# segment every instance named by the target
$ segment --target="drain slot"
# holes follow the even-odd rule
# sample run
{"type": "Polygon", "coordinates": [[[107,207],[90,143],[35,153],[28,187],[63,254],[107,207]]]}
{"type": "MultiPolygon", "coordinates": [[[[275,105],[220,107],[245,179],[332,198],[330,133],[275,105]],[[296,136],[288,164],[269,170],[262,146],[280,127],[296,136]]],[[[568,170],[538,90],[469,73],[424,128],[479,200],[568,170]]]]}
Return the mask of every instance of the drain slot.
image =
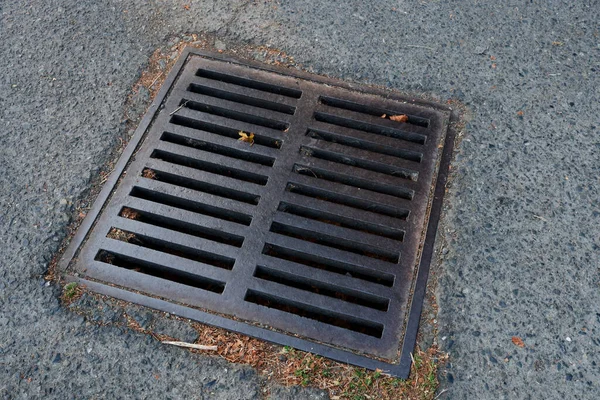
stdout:
{"type": "Polygon", "coordinates": [[[359,149],[392,156],[409,161],[421,162],[423,155],[419,153],[408,150],[382,145],[372,142],[356,138],[345,136],[323,131],[321,130],[309,129],[307,135],[313,138],[327,141],[333,143],[338,143],[342,145],[359,149]]]}
{"type": "Polygon", "coordinates": [[[204,277],[187,273],[178,269],[167,267],[142,260],[122,255],[104,250],[100,250],[95,257],[95,261],[106,263],[116,267],[134,271],[146,275],[166,280],[219,294],[223,292],[225,287],[225,283],[204,277]]]}
{"type": "Polygon", "coordinates": [[[276,258],[308,266],[314,268],[366,281],[389,287],[393,287],[394,277],[393,275],[371,270],[367,270],[359,266],[349,264],[317,256],[313,254],[309,254],[268,243],[263,248],[263,254],[276,258]]]}
{"type": "Polygon", "coordinates": [[[379,298],[373,296],[369,296],[363,293],[349,293],[352,292],[334,285],[329,285],[318,281],[305,279],[273,269],[258,265],[254,275],[257,278],[281,284],[287,286],[341,300],[347,302],[382,311],[387,311],[389,302],[387,299],[379,298]]]}
{"type": "Polygon", "coordinates": [[[303,146],[300,150],[302,154],[328,161],[330,161],[363,169],[409,180],[417,181],[418,172],[390,165],[370,161],[348,155],[319,149],[311,147],[303,146]]]}
{"type": "Polygon", "coordinates": [[[396,129],[368,123],[363,121],[359,121],[345,118],[322,112],[315,112],[314,116],[315,120],[343,127],[357,130],[378,135],[389,137],[414,143],[422,145],[426,144],[427,136],[415,133],[403,131],[396,129]]]}
{"type": "Polygon", "coordinates": [[[404,235],[403,231],[384,226],[372,224],[364,221],[351,219],[334,214],[316,210],[285,202],[281,202],[278,207],[279,212],[280,211],[326,223],[368,233],[401,241],[403,240],[404,235]]]}
{"type": "Polygon", "coordinates": [[[342,238],[330,236],[322,233],[307,230],[284,224],[277,222],[273,222],[270,229],[272,232],[325,246],[366,256],[394,263],[397,263],[399,259],[399,254],[381,249],[365,245],[361,243],[353,242],[342,238]]]}
{"type": "Polygon", "coordinates": [[[288,123],[265,118],[232,110],[211,105],[205,104],[190,100],[182,99],[180,105],[186,108],[226,118],[261,126],[282,131],[284,131],[289,127],[288,123]]]}
{"type": "Polygon", "coordinates": [[[406,220],[409,214],[408,210],[397,209],[393,207],[373,202],[367,201],[350,196],[296,183],[288,183],[286,189],[290,192],[299,194],[318,199],[325,200],[330,202],[344,205],[355,208],[380,214],[389,216],[403,220],[406,220]]]}
{"type": "MultiPolygon", "coordinates": [[[[258,204],[260,196],[248,193],[237,191],[232,189],[226,188],[190,178],[155,170],[152,170],[152,178],[147,178],[174,185],[211,194],[222,197],[231,199],[254,205],[258,204]]],[[[147,169],[143,171],[148,171],[147,169]]]]}
{"type": "Polygon", "coordinates": [[[189,85],[187,90],[191,92],[234,102],[283,113],[293,115],[295,111],[295,107],[252,97],[213,88],[208,86],[193,83],[189,85]]]}
{"type": "Polygon", "coordinates": [[[219,145],[212,143],[195,139],[189,138],[168,132],[164,132],[161,137],[161,141],[180,145],[216,154],[238,159],[266,166],[272,167],[275,160],[274,158],[255,153],[243,151],[228,147],[219,145]]]}
{"type": "Polygon", "coordinates": [[[180,257],[221,268],[231,270],[235,262],[234,259],[212,253],[203,251],[193,248],[169,242],[132,232],[113,227],[106,236],[110,238],[129,243],[146,248],[180,257]]]}
{"type": "Polygon", "coordinates": [[[244,299],[246,301],[266,307],[282,311],[324,323],[378,338],[380,338],[383,332],[383,326],[372,322],[363,320],[356,318],[348,318],[339,314],[327,310],[323,310],[276,296],[249,289],[244,299]]]}
{"type": "Polygon", "coordinates": [[[385,115],[389,116],[403,114],[408,116],[408,120],[407,123],[427,128],[430,122],[429,119],[404,113],[406,112],[388,110],[390,109],[374,107],[366,105],[331,97],[321,96],[319,101],[323,104],[333,107],[350,111],[353,111],[378,117],[385,115]]]}
{"type": "Polygon", "coordinates": [[[162,150],[153,150],[153,152],[149,158],[159,159],[174,164],[188,167],[203,171],[205,171],[232,178],[264,186],[267,182],[268,178],[265,176],[241,170],[230,168],[201,160],[180,155],[162,150]]]}
{"type": "Polygon", "coordinates": [[[225,220],[249,226],[252,220],[251,216],[237,212],[193,201],[179,197],[158,192],[135,186],[130,193],[130,196],[169,206],[225,220]]]}
{"type": "MultiPolygon", "coordinates": [[[[170,120],[171,124],[182,126],[193,129],[200,130],[239,140],[240,137],[239,130],[223,127],[219,125],[209,123],[195,119],[177,115],[173,115],[170,120]]],[[[281,146],[281,141],[261,134],[254,133],[254,144],[279,149],[281,146]]]]}
{"type": "Polygon", "coordinates": [[[242,246],[244,238],[240,236],[212,229],[175,219],[170,218],[134,208],[124,207],[119,214],[123,218],[133,219],[140,222],[151,225],[194,236],[233,246],[238,247],[242,246]]]}
{"type": "Polygon", "coordinates": [[[414,195],[414,191],[397,186],[392,186],[362,179],[351,176],[338,173],[315,167],[311,167],[299,164],[295,164],[293,168],[294,172],[303,175],[315,178],[322,179],[355,187],[393,196],[411,201],[414,195]]]}
{"type": "Polygon", "coordinates": [[[254,80],[252,80],[232,75],[205,69],[198,69],[195,76],[197,76],[245,87],[293,98],[299,99],[302,94],[302,90],[293,89],[254,80]]]}

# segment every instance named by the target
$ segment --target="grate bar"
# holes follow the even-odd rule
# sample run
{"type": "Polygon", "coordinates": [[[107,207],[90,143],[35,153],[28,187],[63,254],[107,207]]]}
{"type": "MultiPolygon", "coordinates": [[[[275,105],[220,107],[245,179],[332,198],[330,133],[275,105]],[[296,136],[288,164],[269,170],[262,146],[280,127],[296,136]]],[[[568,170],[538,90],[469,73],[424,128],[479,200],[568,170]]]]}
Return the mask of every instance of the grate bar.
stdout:
{"type": "Polygon", "coordinates": [[[231,133],[236,133],[236,137],[222,136],[201,130],[193,129],[177,125],[167,124],[165,128],[169,129],[161,135],[161,140],[179,144],[194,148],[203,149],[220,154],[226,155],[230,154],[235,157],[264,165],[272,166],[278,154],[278,150],[276,146],[267,147],[256,143],[252,146],[248,146],[248,144],[239,140],[240,137],[238,132],[231,131],[231,133]]]}
{"type": "Polygon", "coordinates": [[[263,250],[263,254],[275,258],[292,262],[310,267],[319,270],[331,272],[336,274],[358,279],[368,282],[372,282],[378,284],[391,288],[394,284],[395,276],[389,273],[366,268],[363,266],[335,259],[335,254],[333,257],[321,256],[306,252],[299,248],[294,248],[290,246],[285,239],[278,242],[276,237],[267,242],[263,250]]]}
{"type": "Polygon", "coordinates": [[[267,321],[277,321],[286,330],[295,325],[294,321],[300,319],[303,325],[295,330],[301,335],[319,338],[316,340],[330,341],[336,338],[344,346],[355,346],[361,343],[363,344],[372,345],[381,340],[382,332],[382,325],[354,316],[347,316],[334,313],[328,310],[304,304],[257,289],[249,289],[244,299],[248,303],[256,304],[256,310],[262,313],[267,321]],[[287,312],[291,309],[295,312],[287,312]]]}
{"type": "MultiPolygon", "coordinates": [[[[195,287],[189,284],[185,284],[179,283],[170,279],[164,279],[143,273],[127,268],[123,268],[100,261],[92,261],[87,264],[90,272],[87,276],[91,278],[129,288],[144,293],[154,293],[159,297],[167,297],[173,301],[186,304],[211,303],[222,297],[222,294],[217,291],[195,287]]],[[[164,267],[160,265],[153,264],[144,260],[141,262],[145,264],[156,265],[157,270],[164,267]]],[[[129,267],[134,266],[129,259],[129,267]]],[[[179,264],[171,264],[176,268],[179,264]]]]}
{"type": "MultiPolygon", "coordinates": [[[[291,237],[282,236],[275,233],[271,233],[265,236],[265,243],[275,245],[283,248],[288,249],[308,255],[330,259],[348,265],[362,265],[366,267],[360,269],[365,272],[370,271],[376,271],[385,273],[390,271],[390,266],[396,264],[385,261],[368,257],[363,255],[355,254],[345,251],[291,237]]],[[[377,277],[377,272],[373,274],[377,277]]]]}
{"type": "MultiPolygon", "coordinates": [[[[378,335],[380,338],[383,331],[383,323],[387,313],[372,308],[350,303],[339,299],[319,294],[314,294],[307,291],[270,281],[253,279],[248,285],[248,290],[257,292],[273,294],[278,297],[279,301],[284,304],[292,304],[301,309],[319,310],[318,312],[324,315],[334,315],[339,318],[347,321],[360,320],[367,327],[380,325],[380,331],[378,335]]],[[[303,314],[299,312],[291,309],[285,310],[277,309],[290,314],[303,314]]]]}
{"type": "Polygon", "coordinates": [[[415,163],[415,168],[420,163],[423,157],[423,145],[404,141],[400,147],[397,139],[391,138],[385,136],[372,134],[353,129],[338,126],[322,122],[316,121],[312,123],[307,135],[313,138],[340,144],[347,146],[370,151],[374,153],[390,155],[407,161],[411,161],[415,163]]]}
{"type": "MultiPolygon", "coordinates": [[[[125,214],[132,219],[141,219],[143,222],[144,214],[150,214],[182,222],[204,228],[222,232],[224,234],[232,236],[238,236],[242,238],[247,235],[248,229],[236,223],[212,216],[200,214],[174,207],[157,203],[139,198],[130,197],[126,200],[124,208],[132,210],[125,214]]],[[[123,217],[123,210],[118,214],[123,217]]]]}
{"type": "Polygon", "coordinates": [[[320,142],[312,146],[305,146],[301,148],[301,153],[320,159],[351,166],[374,172],[376,172],[416,182],[418,179],[418,172],[413,165],[409,165],[401,160],[395,159],[380,154],[373,156],[371,152],[353,149],[352,155],[348,154],[348,149],[338,144],[325,142],[320,142]]]}
{"type": "Polygon", "coordinates": [[[208,162],[202,159],[197,158],[193,158],[176,153],[165,151],[161,149],[157,149],[152,152],[151,158],[160,160],[168,163],[187,167],[206,172],[212,173],[226,177],[256,184],[263,186],[267,184],[268,176],[257,174],[242,169],[229,167],[219,163],[208,162]]]}
{"type": "Polygon", "coordinates": [[[151,207],[147,207],[153,211],[146,211],[142,209],[145,207],[124,207],[120,215],[130,219],[134,219],[143,223],[183,233],[237,247],[241,247],[245,238],[239,235],[240,231],[236,229],[232,230],[237,233],[226,232],[221,229],[224,221],[204,215],[202,219],[197,216],[190,216],[191,222],[170,216],[178,212],[173,213],[174,208],[162,206],[162,205],[157,206],[149,202],[145,202],[151,207]]]}
{"type": "Polygon", "coordinates": [[[238,252],[235,246],[231,246],[194,236],[124,218],[119,218],[114,220],[114,228],[133,234],[133,238],[126,240],[123,235],[112,235],[120,238],[119,240],[126,241],[137,245],[151,248],[155,247],[166,248],[161,251],[172,252],[183,257],[192,259],[213,258],[220,262],[221,259],[228,258],[229,263],[233,264],[238,252]]]}
{"type": "Polygon", "coordinates": [[[222,72],[224,66],[220,63],[217,63],[207,60],[207,67],[202,67],[198,68],[194,75],[204,77],[224,82],[233,83],[237,85],[256,89],[268,93],[276,94],[296,99],[301,97],[303,91],[293,86],[298,86],[296,82],[292,79],[285,77],[274,75],[267,77],[253,70],[235,65],[231,65],[227,73],[222,72]]]}
{"type": "Polygon", "coordinates": [[[284,106],[285,110],[290,110],[291,112],[274,109],[276,111],[294,114],[296,107],[297,99],[251,88],[232,83],[225,82],[213,79],[196,76],[194,76],[187,87],[187,90],[192,91],[196,91],[200,86],[206,94],[207,88],[212,89],[215,93],[224,92],[234,94],[246,98],[255,99],[261,101],[268,102],[276,106],[273,108],[280,108],[277,106],[284,106]]]}
{"type": "Polygon", "coordinates": [[[406,225],[403,221],[394,221],[394,223],[385,223],[387,217],[365,211],[358,214],[355,209],[337,204],[334,205],[325,201],[308,197],[295,195],[291,193],[286,193],[283,195],[277,211],[279,211],[347,228],[352,229],[395,240],[402,241],[405,233],[406,225]]]}
{"type": "Polygon", "coordinates": [[[316,220],[303,218],[295,215],[283,213],[278,213],[273,218],[273,222],[277,224],[290,227],[290,229],[296,229],[311,232],[310,238],[315,238],[318,242],[321,235],[325,238],[332,237],[336,246],[347,242],[349,247],[354,247],[355,250],[362,253],[371,253],[380,257],[398,259],[399,252],[385,249],[396,249],[400,246],[397,241],[374,235],[365,232],[330,224],[316,220]]]}
{"type": "Polygon", "coordinates": [[[239,119],[248,118],[250,123],[255,123],[280,130],[279,126],[283,126],[283,131],[288,126],[294,112],[294,108],[282,107],[286,112],[272,110],[272,108],[277,108],[278,104],[264,101],[257,101],[250,98],[238,97],[242,102],[233,100],[237,97],[221,93],[220,95],[230,97],[228,99],[202,94],[188,89],[180,91],[174,95],[182,97],[181,104],[188,102],[184,107],[201,110],[206,109],[204,112],[213,113],[221,112],[225,116],[232,115],[234,119],[241,118],[239,119]],[[258,122],[252,122],[254,118],[258,122]],[[255,103],[249,105],[244,103],[255,103]],[[271,109],[264,108],[269,106],[271,109]],[[254,104],[259,104],[263,107],[256,105],[254,104]],[[196,107],[192,106],[197,103],[196,107]]]}
{"type": "MultiPolygon", "coordinates": [[[[308,282],[316,286],[313,282],[328,283],[329,286],[336,288],[335,291],[351,296],[367,299],[374,303],[383,303],[382,311],[387,311],[387,306],[389,302],[389,298],[393,298],[393,292],[386,286],[363,280],[353,277],[311,267],[301,264],[273,257],[265,256],[259,262],[261,267],[271,269],[272,274],[285,274],[289,276],[294,276],[288,280],[295,279],[299,281],[308,282]],[[335,285],[330,283],[335,281],[335,285]]],[[[254,276],[257,276],[256,271],[254,276]]]]}
{"type": "Polygon", "coordinates": [[[207,193],[203,193],[153,180],[143,178],[139,178],[130,193],[131,196],[193,212],[200,214],[212,216],[245,225],[250,225],[252,218],[252,210],[253,206],[207,193]],[[213,205],[218,203],[218,207],[213,205]]]}
{"type": "Polygon", "coordinates": [[[155,175],[152,179],[198,191],[209,193],[256,205],[259,201],[261,189],[263,185],[247,182],[207,171],[170,163],[157,159],[149,159],[146,163],[146,167],[154,171],[155,175]]]}
{"type": "MultiPolygon", "coordinates": [[[[386,118],[382,118],[382,114],[377,116],[373,116],[368,113],[363,113],[345,109],[332,107],[322,104],[315,107],[315,113],[333,116],[340,118],[341,126],[348,124],[359,126],[361,128],[353,128],[365,131],[416,143],[422,143],[427,140],[429,130],[419,124],[423,122],[428,125],[428,122],[419,120],[419,123],[411,123],[409,115],[409,121],[405,122],[390,121],[389,117],[393,115],[403,114],[401,111],[394,114],[386,114],[386,118]]],[[[413,121],[417,122],[415,116],[412,116],[413,121]]]]}
{"type": "MultiPolygon", "coordinates": [[[[128,259],[151,263],[162,266],[176,266],[181,272],[202,276],[207,278],[224,282],[228,280],[229,272],[226,268],[216,268],[215,266],[175,255],[151,249],[145,249],[138,245],[109,238],[104,238],[100,247],[103,250],[110,253],[120,255],[128,259]]],[[[94,254],[94,259],[100,262],[98,254],[94,254]]],[[[110,264],[106,259],[105,263],[110,264]]]]}
{"type": "MultiPolygon", "coordinates": [[[[184,126],[200,130],[204,130],[216,126],[224,134],[237,140],[240,138],[239,132],[241,131],[254,133],[254,144],[276,148],[281,146],[276,143],[281,140],[283,132],[286,129],[284,124],[277,125],[278,129],[243,121],[229,117],[209,113],[192,109],[190,105],[179,110],[176,114],[171,117],[170,122],[173,124],[184,126]]],[[[236,116],[240,119],[245,117],[236,116]]]]}
{"type": "MultiPolygon", "coordinates": [[[[325,162],[310,162],[311,166],[304,163],[298,163],[294,165],[294,172],[303,175],[319,179],[350,186],[360,189],[363,189],[408,200],[412,200],[415,191],[398,186],[390,185],[385,182],[380,182],[359,177],[352,174],[353,171],[349,169],[344,173],[334,172],[335,168],[332,168],[329,164],[329,168],[320,168],[318,164],[328,164],[325,162]]],[[[361,170],[360,175],[363,175],[361,170]]]]}
{"type": "MultiPolygon", "coordinates": [[[[362,182],[358,181],[353,185],[337,182],[332,179],[321,179],[322,171],[318,171],[313,168],[309,168],[299,164],[294,170],[295,174],[290,177],[290,191],[300,192],[297,187],[308,187],[330,192],[335,193],[334,200],[353,202],[351,199],[356,199],[356,204],[360,203],[364,205],[364,210],[385,214],[391,214],[398,215],[399,218],[405,217],[412,206],[411,201],[405,198],[377,192],[359,186],[362,182]],[[389,213],[384,212],[384,208],[389,209],[389,213]]],[[[315,197],[326,198],[320,196],[315,197]]]]}
{"type": "Polygon", "coordinates": [[[369,123],[362,120],[340,117],[339,115],[322,112],[315,112],[314,116],[317,121],[340,127],[351,129],[386,138],[396,139],[402,141],[401,143],[423,145],[427,142],[427,136],[421,134],[409,132],[400,129],[396,127],[391,127],[380,124],[369,123]]]}
{"type": "Polygon", "coordinates": [[[261,179],[257,177],[255,180],[268,180],[268,177],[271,172],[270,166],[257,162],[241,158],[245,155],[234,152],[230,152],[227,154],[220,154],[213,151],[208,151],[203,148],[198,148],[184,145],[178,144],[163,140],[156,146],[156,150],[158,150],[190,158],[190,163],[194,163],[191,160],[197,160],[217,165],[225,170],[229,169],[247,172],[256,175],[265,177],[261,179]]]}
{"type": "MultiPolygon", "coordinates": [[[[345,175],[352,179],[345,181],[364,181],[369,182],[366,186],[377,187],[379,191],[393,193],[401,193],[399,197],[411,199],[418,185],[413,181],[404,177],[391,176],[377,171],[368,170],[359,166],[347,165],[344,168],[344,174],[337,173],[341,168],[338,162],[335,162],[316,157],[314,153],[311,154],[309,148],[303,148],[301,152],[305,155],[301,159],[302,163],[312,170],[329,172],[338,176],[345,175]]],[[[350,165],[352,160],[348,160],[350,165]]]]}
{"type": "MultiPolygon", "coordinates": [[[[320,96],[320,103],[329,107],[341,110],[346,110],[373,116],[377,118],[381,119],[383,115],[389,116],[398,115],[407,115],[408,119],[407,124],[415,126],[427,128],[430,123],[431,113],[425,110],[413,108],[404,104],[402,109],[397,108],[397,104],[393,104],[387,105],[379,99],[371,100],[368,105],[359,103],[360,100],[346,100],[330,96],[320,96]]],[[[427,133],[427,131],[422,130],[419,132],[427,133]]],[[[364,118],[364,116],[358,116],[358,118],[364,118]]],[[[340,113],[339,110],[334,112],[340,113]]]]}

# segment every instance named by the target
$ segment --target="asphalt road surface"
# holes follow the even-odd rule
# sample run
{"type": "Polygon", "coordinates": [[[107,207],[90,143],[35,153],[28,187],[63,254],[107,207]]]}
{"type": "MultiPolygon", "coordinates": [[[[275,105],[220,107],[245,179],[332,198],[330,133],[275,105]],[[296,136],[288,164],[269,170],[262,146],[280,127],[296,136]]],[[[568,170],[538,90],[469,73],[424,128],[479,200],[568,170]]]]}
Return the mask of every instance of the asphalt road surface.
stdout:
{"type": "MultiPolygon", "coordinates": [[[[210,33],[219,38],[219,47],[237,44],[266,45],[283,50],[310,71],[348,80],[384,85],[412,95],[459,101],[467,107],[465,132],[455,159],[442,224],[444,245],[438,287],[438,341],[451,358],[441,372],[443,399],[596,399],[600,397],[600,137],[600,7],[596,1],[334,1],[102,1],[49,0],[28,2],[3,0],[0,6],[0,395],[5,398],[185,398],[252,399],[261,397],[261,380],[253,369],[163,346],[147,336],[120,327],[99,325],[93,320],[120,317],[103,313],[85,318],[59,305],[60,289],[42,280],[50,261],[65,236],[74,205],[89,193],[90,185],[129,129],[124,119],[127,96],[155,49],[190,33],[210,33]],[[514,345],[512,336],[522,338],[525,347],[514,345]]],[[[273,391],[273,398],[325,398],[323,392],[294,388],[273,391]]],[[[134,112],[143,112],[143,98],[134,112]]]]}

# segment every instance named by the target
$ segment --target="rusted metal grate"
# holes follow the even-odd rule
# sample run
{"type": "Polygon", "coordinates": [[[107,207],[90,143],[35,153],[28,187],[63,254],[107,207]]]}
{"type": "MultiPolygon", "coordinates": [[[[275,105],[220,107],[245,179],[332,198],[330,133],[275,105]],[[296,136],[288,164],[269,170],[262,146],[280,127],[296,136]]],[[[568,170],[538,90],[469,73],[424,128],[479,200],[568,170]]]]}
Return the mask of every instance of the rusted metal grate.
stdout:
{"type": "Polygon", "coordinates": [[[442,106],[411,101],[395,95],[296,72],[254,65],[188,49],[152,106],[102,194],[63,258],[63,266],[75,277],[94,290],[212,324],[370,368],[380,368],[397,376],[407,376],[419,317],[447,167],[448,146],[435,201],[433,195],[444,144],[451,140],[448,130],[451,112],[442,106]],[[407,115],[405,123],[390,119],[394,115],[407,115]],[[253,140],[242,141],[240,132],[253,135],[253,140]]]}

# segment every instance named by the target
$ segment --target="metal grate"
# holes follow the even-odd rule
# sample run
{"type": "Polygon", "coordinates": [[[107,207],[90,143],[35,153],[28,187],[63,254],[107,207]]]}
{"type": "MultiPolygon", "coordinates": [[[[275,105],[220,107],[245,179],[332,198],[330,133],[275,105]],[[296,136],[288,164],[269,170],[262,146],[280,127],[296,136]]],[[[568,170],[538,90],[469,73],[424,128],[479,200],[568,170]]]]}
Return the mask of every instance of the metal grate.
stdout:
{"type": "Polygon", "coordinates": [[[449,109],[431,104],[417,104],[386,92],[378,92],[304,74],[266,67],[187,50],[140,127],[137,135],[63,259],[65,268],[72,260],[71,273],[94,290],[188,316],[205,322],[371,368],[380,368],[399,376],[408,374],[407,356],[413,345],[429,265],[418,268],[421,248],[430,259],[437,219],[435,214],[425,241],[429,209],[439,210],[440,194],[434,203],[432,196],[450,118],[449,109]],[[393,115],[407,115],[406,123],[388,119],[393,115]],[[241,141],[240,132],[253,135],[253,140],[241,141]]]}

